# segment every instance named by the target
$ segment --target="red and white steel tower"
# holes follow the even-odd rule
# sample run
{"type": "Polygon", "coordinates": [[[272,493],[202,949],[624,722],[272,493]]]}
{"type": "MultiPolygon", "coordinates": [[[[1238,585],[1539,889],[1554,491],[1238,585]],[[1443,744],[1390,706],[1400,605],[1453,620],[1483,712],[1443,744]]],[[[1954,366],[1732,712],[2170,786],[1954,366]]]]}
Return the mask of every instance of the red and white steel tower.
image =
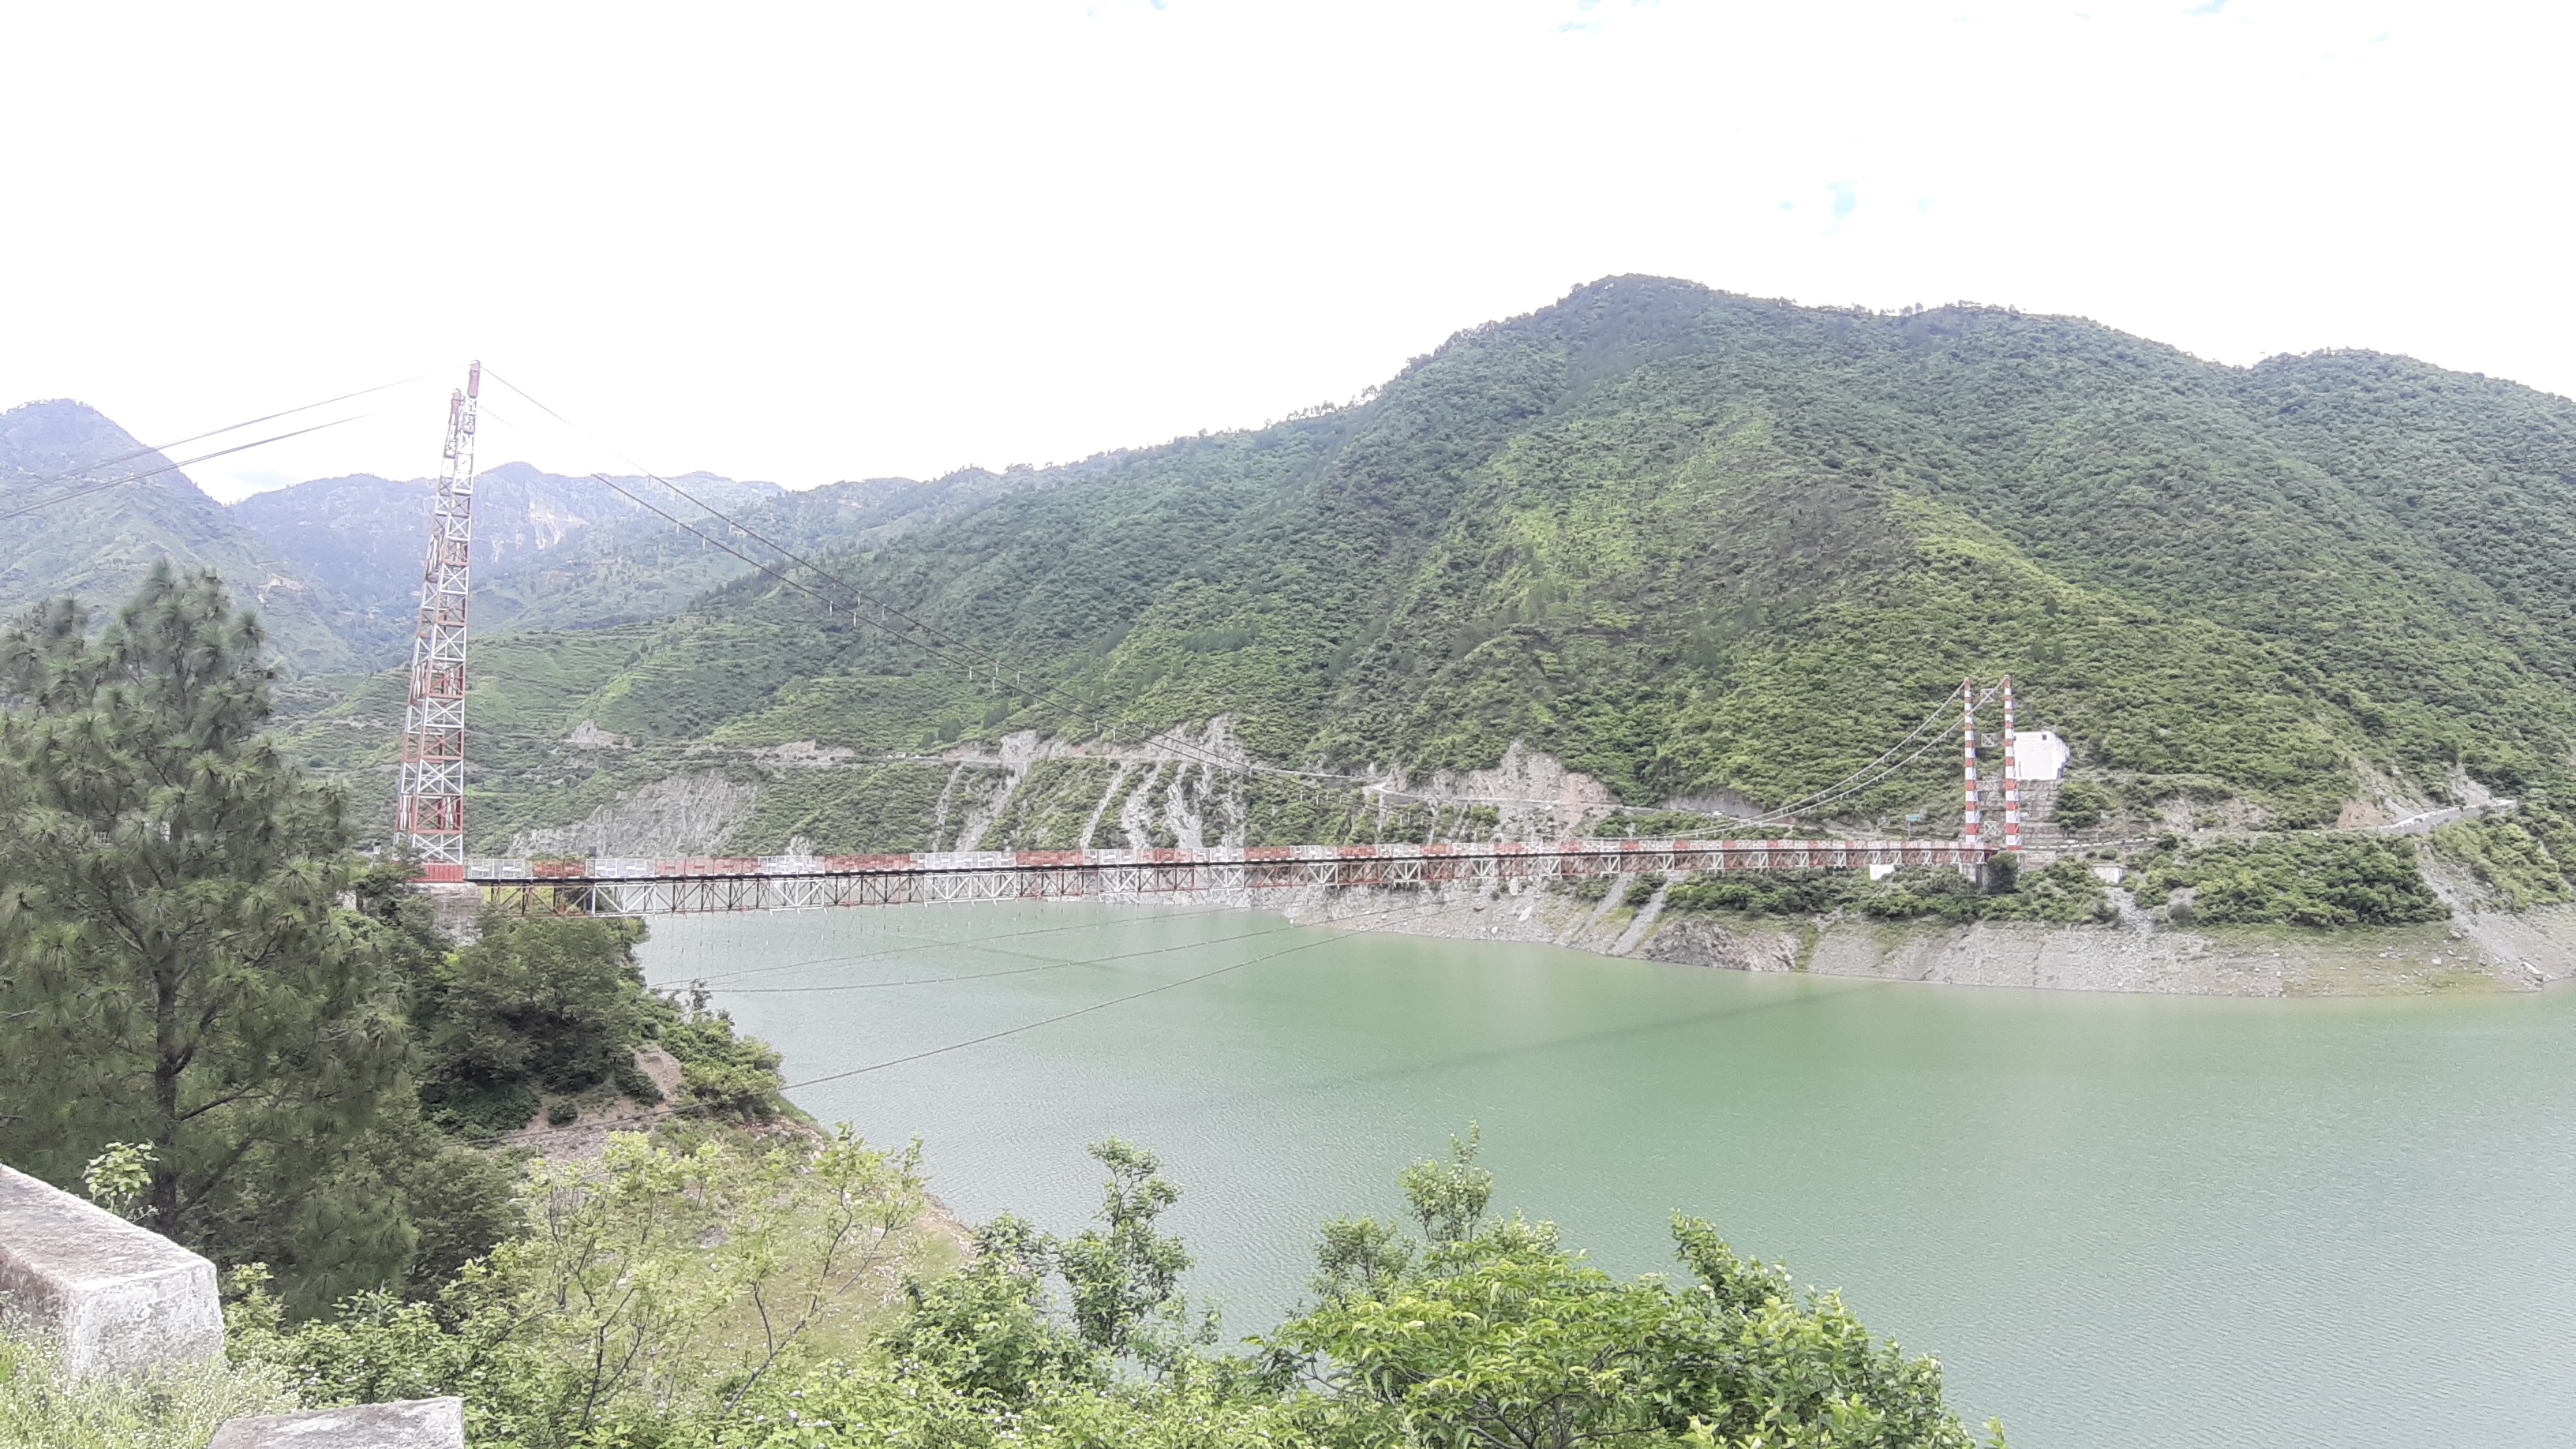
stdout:
{"type": "Polygon", "coordinates": [[[417,853],[421,880],[463,881],[465,864],[463,818],[467,613],[476,425],[480,375],[479,361],[470,365],[465,387],[452,394],[442,472],[434,501],[431,537],[424,568],[399,777],[397,835],[417,853]]]}

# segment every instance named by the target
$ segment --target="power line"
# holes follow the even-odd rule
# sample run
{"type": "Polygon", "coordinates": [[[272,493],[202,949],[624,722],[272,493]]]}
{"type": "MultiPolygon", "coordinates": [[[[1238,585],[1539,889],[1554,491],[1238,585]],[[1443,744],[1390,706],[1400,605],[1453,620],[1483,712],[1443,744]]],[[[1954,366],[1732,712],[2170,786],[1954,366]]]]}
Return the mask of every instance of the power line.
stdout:
{"type": "Polygon", "coordinates": [[[790,1084],[780,1091],[799,1089],[870,1073],[1014,1036],[1225,974],[1280,957],[1315,948],[1339,937],[1287,947],[1267,954],[1172,981],[1019,1026],[1012,1027],[956,1043],[790,1084]]]}
{"type": "MultiPolygon", "coordinates": [[[[855,1068],[782,1084],[777,1090],[782,1093],[880,1071],[1021,1034],[1327,944],[1366,932],[1331,923],[1324,927],[1330,935],[1031,1022],[855,1068]]],[[[620,1130],[705,1111],[704,1104],[690,1104],[641,1114],[617,1122],[486,1135],[462,1140],[473,1145],[492,1143],[519,1144],[538,1138],[599,1129],[620,1130]]],[[[1064,965],[1095,964],[1181,948],[1158,948],[1154,951],[1115,954],[1064,965]]],[[[1362,920],[1415,908],[1408,904],[1362,913],[1344,920],[1362,920]]]]}
{"type": "MultiPolygon", "coordinates": [[[[1040,965],[985,972],[884,982],[846,983],[806,987],[729,987],[730,994],[807,994],[885,989],[1009,977],[1096,963],[1092,961],[1047,961],[1040,965]]],[[[1241,940],[1255,939],[1298,928],[1293,924],[1201,942],[1191,942],[1133,952],[1107,959],[1131,959],[1241,940]]],[[[1027,955],[1019,952],[995,951],[1004,955],[1027,955]]]]}
{"type": "Polygon", "coordinates": [[[95,493],[181,469],[196,463],[356,421],[362,414],[210,452],[124,477],[97,482],[0,514],[0,521],[7,521],[95,493]]]}
{"type": "MultiPolygon", "coordinates": [[[[980,949],[988,942],[1096,928],[1114,924],[1133,924],[1128,921],[1092,921],[954,940],[929,940],[868,952],[822,957],[768,966],[746,968],[691,978],[692,984],[704,984],[819,965],[855,963],[918,950],[946,948],[980,949]]],[[[1176,920],[1236,912],[1239,907],[1217,907],[1153,917],[1157,920],[1176,920]]]]}
{"type": "MultiPolygon", "coordinates": [[[[92,462],[42,478],[30,481],[20,486],[39,487],[98,469],[129,462],[191,443],[237,431],[279,418],[405,385],[418,379],[404,379],[249,419],[205,432],[158,445],[141,447],[125,455],[92,462]]],[[[137,478],[153,476],[162,470],[158,469],[114,482],[133,481],[137,478]]],[[[219,452],[205,455],[195,461],[223,455],[219,452]]],[[[263,441],[277,441],[281,439],[273,438],[263,441]]],[[[170,467],[187,466],[181,463],[170,467]]],[[[75,493],[64,496],[79,496],[75,493]]]]}

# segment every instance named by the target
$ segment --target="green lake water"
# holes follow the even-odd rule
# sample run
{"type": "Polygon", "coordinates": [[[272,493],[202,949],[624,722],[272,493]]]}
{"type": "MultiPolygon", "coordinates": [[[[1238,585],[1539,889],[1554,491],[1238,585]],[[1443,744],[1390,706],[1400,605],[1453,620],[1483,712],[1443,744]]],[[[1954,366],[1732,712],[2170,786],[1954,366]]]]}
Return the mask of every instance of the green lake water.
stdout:
{"type": "Polygon", "coordinates": [[[1334,1213],[1395,1210],[1394,1172],[1478,1120],[1500,1208],[1552,1219],[1612,1272],[1664,1270],[1673,1209],[1714,1218],[1739,1249],[1786,1261],[1800,1282],[1838,1288],[1875,1330],[1943,1360],[1953,1406],[1973,1420],[1999,1415],[2019,1449],[2209,1446],[2568,1446],[2576,1435],[2576,995],[2255,1001],[1981,989],[1743,974],[1514,946],[1296,928],[1254,911],[1014,904],[656,919],[643,956],[657,986],[701,977],[742,1026],[782,1048],[792,1083],[891,1061],[1181,982],[1032,1030],[794,1089],[800,1107],[884,1142],[923,1137],[936,1193],[971,1221],[1008,1208],[1065,1231],[1097,1207],[1100,1173],[1081,1147],[1113,1132],[1156,1149],[1186,1194],[1169,1219],[1198,1257],[1187,1285],[1242,1333],[1267,1328],[1302,1289],[1315,1222],[1334,1213]]]}

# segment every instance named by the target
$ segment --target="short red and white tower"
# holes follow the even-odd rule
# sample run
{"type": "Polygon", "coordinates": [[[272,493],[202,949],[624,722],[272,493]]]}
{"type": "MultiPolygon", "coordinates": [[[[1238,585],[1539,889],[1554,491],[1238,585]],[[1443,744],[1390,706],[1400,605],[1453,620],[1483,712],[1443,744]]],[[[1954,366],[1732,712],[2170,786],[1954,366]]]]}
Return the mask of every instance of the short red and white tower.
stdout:
{"type": "Polygon", "coordinates": [[[2010,853],[2021,850],[2021,817],[2018,784],[2018,760],[2015,733],[2016,726],[2013,687],[2010,676],[2002,679],[2004,840],[2002,849],[2010,853]]]}
{"type": "Polygon", "coordinates": [[[1963,682],[1964,717],[1963,728],[1964,750],[1964,809],[1962,838],[1973,843],[1982,837],[1982,823],[1975,720],[1976,688],[1971,677],[1963,682]]]}
{"type": "Polygon", "coordinates": [[[424,568],[399,777],[397,828],[399,839],[416,853],[423,881],[463,881],[465,862],[463,819],[467,622],[475,441],[480,373],[479,361],[470,365],[465,388],[452,393],[442,470],[433,505],[431,537],[424,568]]]}

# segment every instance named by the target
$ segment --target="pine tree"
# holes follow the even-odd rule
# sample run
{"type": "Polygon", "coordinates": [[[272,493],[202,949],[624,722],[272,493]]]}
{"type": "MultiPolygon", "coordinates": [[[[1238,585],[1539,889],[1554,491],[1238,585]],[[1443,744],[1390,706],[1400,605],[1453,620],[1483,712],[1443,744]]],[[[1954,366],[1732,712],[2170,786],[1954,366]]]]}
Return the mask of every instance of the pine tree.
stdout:
{"type": "Polygon", "coordinates": [[[97,636],[68,598],[34,609],[0,639],[0,971],[0,1159],[59,1184],[77,1184],[84,1162],[109,1141],[146,1144],[153,1155],[144,1222],[221,1260],[287,1258],[318,1291],[344,1291],[398,1272],[414,1246],[400,1195],[355,1190],[369,1175],[352,1170],[380,1113],[409,1111],[408,1051],[379,927],[334,903],[356,873],[338,793],[306,782],[261,736],[272,680],[255,617],[235,614],[214,575],[178,576],[164,563],[97,636]]]}

